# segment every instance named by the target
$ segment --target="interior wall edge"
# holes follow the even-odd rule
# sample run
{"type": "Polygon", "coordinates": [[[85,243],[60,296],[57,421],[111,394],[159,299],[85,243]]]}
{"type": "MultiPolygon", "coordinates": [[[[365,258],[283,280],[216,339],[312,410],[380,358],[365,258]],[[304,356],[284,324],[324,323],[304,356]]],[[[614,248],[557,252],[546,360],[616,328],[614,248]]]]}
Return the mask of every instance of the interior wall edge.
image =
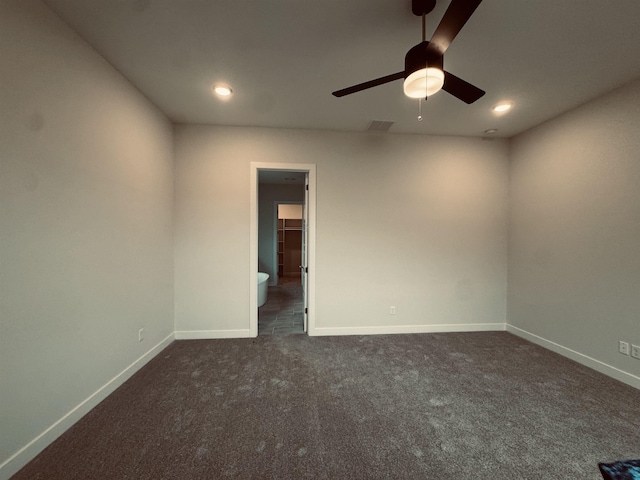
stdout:
{"type": "Polygon", "coordinates": [[[535,334],[509,324],[506,324],[506,331],[542,347],[555,353],[559,354],[593,370],[640,390],[640,377],[636,376],[629,372],[622,370],[579,352],[547,339],[535,334]]]}
{"type": "Polygon", "coordinates": [[[100,403],[173,342],[176,337],[173,332],[164,339],[150,349],[131,364],[80,403],[27,444],[15,453],[0,465],[0,480],[7,480],[16,473],[100,403]]]}

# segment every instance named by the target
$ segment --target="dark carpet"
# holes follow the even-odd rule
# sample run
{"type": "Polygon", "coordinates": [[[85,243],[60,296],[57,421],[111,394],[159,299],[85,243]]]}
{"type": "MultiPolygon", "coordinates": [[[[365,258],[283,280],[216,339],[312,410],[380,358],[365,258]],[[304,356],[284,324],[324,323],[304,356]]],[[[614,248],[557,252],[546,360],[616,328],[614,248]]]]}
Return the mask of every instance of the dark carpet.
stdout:
{"type": "Polygon", "coordinates": [[[334,479],[601,479],[597,463],[640,457],[640,391],[504,332],[375,336],[311,337],[303,335],[259,337],[255,339],[176,341],[82,419],[16,475],[13,479],[177,479],[258,478],[281,479],[319,478],[334,479]]]}

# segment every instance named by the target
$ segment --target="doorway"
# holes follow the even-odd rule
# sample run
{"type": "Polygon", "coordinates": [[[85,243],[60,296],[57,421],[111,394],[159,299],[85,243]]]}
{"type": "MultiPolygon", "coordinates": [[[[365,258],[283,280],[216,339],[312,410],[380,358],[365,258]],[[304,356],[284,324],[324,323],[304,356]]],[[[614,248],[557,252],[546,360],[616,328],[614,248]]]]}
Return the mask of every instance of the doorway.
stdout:
{"type": "Polygon", "coordinates": [[[301,267],[302,263],[303,225],[305,177],[303,173],[282,172],[278,175],[264,175],[265,172],[259,172],[259,235],[259,270],[268,272],[274,279],[268,287],[268,293],[265,304],[258,302],[258,335],[281,335],[304,334],[304,296],[302,288],[301,267]],[[262,238],[269,229],[262,222],[270,223],[275,235],[262,238]],[[261,253],[267,257],[272,257],[273,262],[272,266],[260,259],[261,253]],[[271,202],[274,197],[285,200],[271,202]]]}
{"type": "Polygon", "coordinates": [[[314,336],[315,320],[315,176],[315,165],[303,164],[272,164],[255,162],[251,164],[250,233],[250,328],[252,336],[269,333],[273,334],[304,333],[314,336]],[[263,292],[259,289],[257,281],[259,271],[269,275],[269,287],[265,302],[263,292]],[[300,213],[285,212],[289,208],[300,213]],[[259,308],[258,296],[264,304],[259,308]],[[279,216],[278,205],[283,207],[279,216]]]}

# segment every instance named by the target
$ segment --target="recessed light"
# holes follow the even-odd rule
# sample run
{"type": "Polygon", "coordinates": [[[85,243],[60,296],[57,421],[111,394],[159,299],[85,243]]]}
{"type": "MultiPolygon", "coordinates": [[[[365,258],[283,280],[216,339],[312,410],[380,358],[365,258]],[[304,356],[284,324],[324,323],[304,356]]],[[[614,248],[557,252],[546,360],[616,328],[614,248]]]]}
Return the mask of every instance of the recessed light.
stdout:
{"type": "Polygon", "coordinates": [[[513,105],[512,102],[500,102],[493,107],[492,110],[497,113],[503,113],[511,109],[513,105]]]}
{"type": "Polygon", "coordinates": [[[233,92],[231,88],[228,85],[224,84],[215,84],[213,87],[213,91],[219,96],[223,97],[227,97],[231,96],[233,92]]]}

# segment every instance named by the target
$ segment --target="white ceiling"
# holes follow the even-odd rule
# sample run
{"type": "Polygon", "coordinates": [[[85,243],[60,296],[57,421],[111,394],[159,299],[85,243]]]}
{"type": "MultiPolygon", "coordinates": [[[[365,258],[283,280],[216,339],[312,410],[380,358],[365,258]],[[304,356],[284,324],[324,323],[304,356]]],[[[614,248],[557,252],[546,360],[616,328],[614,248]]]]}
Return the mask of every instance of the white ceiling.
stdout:
{"type": "MultiPolygon", "coordinates": [[[[412,15],[409,0],[43,0],[176,123],[186,123],[364,131],[372,120],[395,121],[389,132],[481,136],[486,129],[498,128],[497,136],[511,137],[640,76],[640,0],[484,0],[445,54],[445,69],[487,91],[485,96],[470,106],[442,91],[430,98],[421,122],[417,122],[418,102],[403,96],[401,80],[341,98],[332,97],[332,91],[403,70],[405,53],[421,40],[421,18],[412,15]],[[221,101],[210,94],[213,82],[227,82],[235,91],[229,101],[221,101]],[[491,112],[491,106],[504,99],[515,102],[513,111],[500,117],[491,112]]],[[[439,0],[435,10],[427,16],[427,39],[431,36],[451,0],[439,0]]]]}

